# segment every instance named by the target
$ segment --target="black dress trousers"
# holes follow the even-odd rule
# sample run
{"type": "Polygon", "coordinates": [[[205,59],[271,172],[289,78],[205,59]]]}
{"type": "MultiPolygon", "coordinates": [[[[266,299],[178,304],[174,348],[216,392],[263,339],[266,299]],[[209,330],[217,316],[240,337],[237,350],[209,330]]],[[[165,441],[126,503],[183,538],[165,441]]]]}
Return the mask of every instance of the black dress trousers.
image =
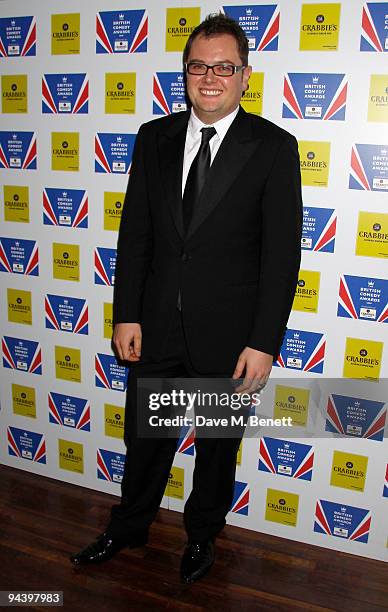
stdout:
{"type": "MultiPolygon", "coordinates": [[[[181,313],[177,308],[169,334],[164,359],[158,362],[147,361],[146,357],[132,366],[129,376],[125,412],[124,440],[126,447],[126,453],[124,471],[121,487],[121,502],[112,506],[110,521],[106,529],[115,537],[128,538],[141,532],[146,534],[159,508],[167,484],[177,445],[177,438],[142,438],[137,436],[137,378],[205,378],[195,371],[191,363],[183,327],[181,313]]],[[[230,509],[233,499],[236,463],[238,449],[243,433],[242,429],[232,438],[221,438],[195,437],[196,456],[193,477],[193,488],[184,506],[184,522],[189,541],[202,542],[217,535],[225,524],[225,517],[230,509]]],[[[220,377],[209,372],[208,377],[220,377]]]]}

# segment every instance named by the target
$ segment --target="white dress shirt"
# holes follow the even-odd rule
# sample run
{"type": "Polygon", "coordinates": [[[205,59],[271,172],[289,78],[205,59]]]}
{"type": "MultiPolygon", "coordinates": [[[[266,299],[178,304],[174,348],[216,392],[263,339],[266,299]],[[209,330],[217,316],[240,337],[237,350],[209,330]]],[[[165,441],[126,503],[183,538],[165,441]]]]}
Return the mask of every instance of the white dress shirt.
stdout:
{"type": "Polygon", "coordinates": [[[209,145],[211,154],[211,163],[212,163],[224,137],[238,112],[239,108],[238,105],[235,110],[221,119],[210,125],[202,123],[195,114],[192,107],[186,135],[182,177],[182,197],[190,167],[199,149],[202,137],[201,127],[214,127],[217,133],[211,138],[209,145]]]}

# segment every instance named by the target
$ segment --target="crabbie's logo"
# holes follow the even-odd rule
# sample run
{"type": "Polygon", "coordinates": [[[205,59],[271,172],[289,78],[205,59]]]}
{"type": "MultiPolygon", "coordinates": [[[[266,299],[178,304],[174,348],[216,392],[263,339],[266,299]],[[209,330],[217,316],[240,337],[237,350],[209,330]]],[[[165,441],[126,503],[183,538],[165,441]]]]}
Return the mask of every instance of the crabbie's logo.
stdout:
{"type": "Polygon", "coordinates": [[[8,221],[25,223],[29,222],[29,186],[23,186],[3,185],[4,205],[4,220],[8,221]]]}
{"type": "Polygon", "coordinates": [[[360,51],[373,52],[388,52],[388,33],[387,35],[388,8],[386,2],[368,2],[364,4],[362,16],[362,27],[360,45],[360,51]]]}
{"type": "Polygon", "coordinates": [[[126,73],[105,73],[105,113],[110,114],[131,114],[135,113],[136,99],[136,73],[132,72],[126,73]]]}
{"type": "Polygon", "coordinates": [[[339,32],[340,24],[340,17],[341,3],[326,3],[312,4],[302,4],[300,35],[300,51],[336,51],[338,47],[339,32]]]}
{"type": "Polygon", "coordinates": [[[27,113],[28,108],[27,93],[27,75],[1,75],[2,101],[2,113],[27,113]]]}
{"type": "Polygon", "coordinates": [[[81,474],[85,473],[84,472],[83,444],[63,439],[58,439],[58,448],[59,468],[81,474]]]}
{"type": "Polygon", "coordinates": [[[31,418],[36,418],[36,397],[35,388],[16,384],[12,384],[12,405],[13,413],[23,416],[31,418]]]}
{"type": "Polygon", "coordinates": [[[368,106],[368,121],[388,123],[388,74],[372,74],[370,78],[370,84],[368,106]]]}
{"type": "Polygon", "coordinates": [[[123,207],[124,202],[125,194],[124,192],[104,192],[104,202],[103,200],[104,208],[104,230],[118,231],[120,223],[123,207]]]}
{"type": "Polygon", "coordinates": [[[245,111],[254,114],[261,116],[263,107],[264,83],[264,72],[252,72],[249,81],[249,88],[244,92],[243,96],[240,101],[241,106],[243,107],[245,111]]]}
{"type": "Polygon", "coordinates": [[[8,315],[8,321],[28,325],[32,325],[32,315],[31,292],[15,289],[8,288],[7,291],[8,315]]]}
{"type": "Polygon", "coordinates": [[[147,51],[148,24],[148,19],[147,12],[143,9],[139,10],[107,11],[98,12],[96,18],[96,54],[106,53],[110,54],[117,53],[141,53],[147,51]]]}
{"type": "Polygon", "coordinates": [[[300,270],[293,303],[292,310],[297,310],[305,312],[311,312],[316,313],[318,310],[319,292],[320,282],[320,272],[308,270],[300,270]]]}
{"type": "Polygon", "coordinates": [[[330,484],[333,486],[341,487],[358,491],[364,491],[368,460],[367,456],[358,455],[335,450],[333,454],[333,459],[331,471],[331,477],[330,484]]]}
{"type": "Polygon", "coordinates": [[[69,13],[67,14],[56,14],[51,15],[51,51],[52,55],[71,54],[80,54],[80,13],[69,13]]]}
{"type": "Polygon", "coordinates": [[[328,183],[330,160],[330,142],[310,141],[299,141],[298,145],[300,157],[300,166],[303,186],[327,187],[328,183]]]}
{"type": "Polygon", "coordinates": [[[284,76],[283,99],[283,108],[282,117],[287,118],[317,120],[345,120],[347,92],[347,79],[345,74],[301,73],[289,73],[284,76]]]}
{"type": "Polygon", "coordinates": [[[10,17],[0,18],[0,57],[36,56],[36,18],[33,16],[22,16],[20,17],[10,17]]]}
{"type": "Polygon", "coordinates": [[[183,500],[184,496],[184,469],[176,466],[172,466],[170,472],[166,488],[164,494],[167,497],[177,498],[178,499],[183,500]]]}
{"type": "Polygon", "coordinates": [[[268,521],[280,523],[284,525],[295,527],[297,523],[299,499],[299,495],[286,491],[282,491],[269,488],[267,490],[265,519],[268,521]]]}
{"type": "Polygon", "coordinates": [[[81,353],[80,349],[69,347],[55,346],[55,366],[56,378],[79,383],[81,382],[81,353]]]}
{"type": "Polygon", "coordinates": [[[292,426],[306,426],[308,419],[309,408],[310,390],[307,388],[292,387],[277,384],[275,387],[274,410],[274,418],[290,417],[292,421],[292,426]]]}
{"type": "Polygon", "coordinates": [[[172,51],[183,51],[187,39],[196,26],[200,24],[200,7],[166,8],[166,24],[165,49],[167,52],[172,51]]]}
{"type": "Polygon", "coordinates": [[[108,436],[117,438],[122,439],[124,432],[124,407],[105,403],[104,406],[104,411],[105,435],[108,436]]]}
{"type": "Polygon", "coordinates": [[[359,211],[356,245],[356,255],[384,258],[388,258],[388,213],[359,211]]]}
{"type": "Polygon", "coordinates": [[[52,170],[71,171],[79,171],[79,132],[52,132],[52,170]]]}
{"type": "Polygon", "coordinates": [[[350,378],[370,380],[375,382],[379,380],[381,366],[383,347],[383,342],[347,337],[344,360],[343,375],[344,378],[350,378]]]}
{"type": "Polygon", "coordinates": [[[78,282],[80,279],[80,249],[79,245],[58,243],[54,242],[52,246],[53,252],[53,278],[58,279],[78,282]]]}
{"type": "Polygon", "coordinates": [[[270,4],[261,6],[257,5],[229,6],[223,6],[223,12],[229,17],[237,21],[241,28],[243,29],[248,40],[249,50],[258,52],[265,51],[278,51],[280,16],[279,7],[275,4],[270,4]]]}
{"type": "Polygon", "coordinates": [[[97,448],[97,478],[121,484],[124,471],[125,455],[120,453],[114,452],[100,448],[97,448]]]}

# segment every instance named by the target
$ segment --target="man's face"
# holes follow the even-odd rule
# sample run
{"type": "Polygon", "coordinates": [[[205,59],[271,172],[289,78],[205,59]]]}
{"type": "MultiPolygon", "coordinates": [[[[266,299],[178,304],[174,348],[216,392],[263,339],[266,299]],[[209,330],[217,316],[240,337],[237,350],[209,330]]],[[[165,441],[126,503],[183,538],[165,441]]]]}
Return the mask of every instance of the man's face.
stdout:
{"type": "MultiPolygon", "coordinates": [[[[248,81],[252,70],[249,66],[243,70],[229,77],[222,77],[214,75],[213,71],[209,69],[206,75],[199,76],[187,74],[187,91],[197,117],[205,124],[212,124],[232,112],[238,106],[242,93],[248,88],[248,81]]],[[[241,65],[236,39],[231,34],[220,34],[209,37],[197,36],[193,41],[187,63],[194,61],[210,65],[222,63],[241,65]]]]}

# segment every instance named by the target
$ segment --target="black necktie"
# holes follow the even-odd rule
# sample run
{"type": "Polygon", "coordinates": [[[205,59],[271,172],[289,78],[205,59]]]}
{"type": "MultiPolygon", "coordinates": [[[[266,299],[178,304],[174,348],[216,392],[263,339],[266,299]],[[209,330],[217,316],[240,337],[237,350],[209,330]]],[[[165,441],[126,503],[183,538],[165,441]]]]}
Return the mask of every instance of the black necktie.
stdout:
{"type": "Polygon", "coordinates": [[[191,165],[186,182],[183,197],[183,221],[185,233],[187,232],[194,209],[195,205],[199,198],[201,192],[204,185],[207,173],[210,167],[210,158],[211,158],[209,142],[212,137],[217,133],[214,127],[201,128],[202,136],[200,147],[191,165]]]}

